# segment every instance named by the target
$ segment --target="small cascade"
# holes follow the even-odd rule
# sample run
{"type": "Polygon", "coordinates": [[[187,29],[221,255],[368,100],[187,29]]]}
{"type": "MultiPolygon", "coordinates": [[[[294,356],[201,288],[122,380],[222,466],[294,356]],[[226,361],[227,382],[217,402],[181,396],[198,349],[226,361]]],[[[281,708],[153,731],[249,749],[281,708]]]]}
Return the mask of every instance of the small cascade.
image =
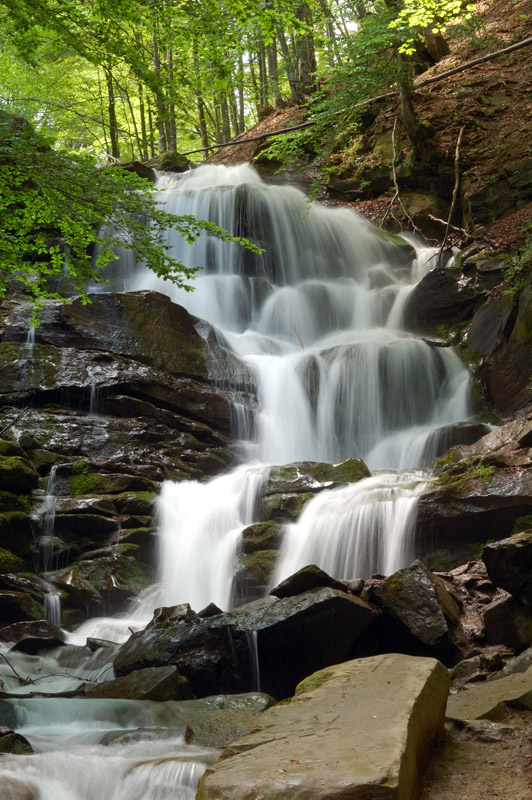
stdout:
{"type": "Polygon", "coordinates": [[[421,470],[403,472],[379,473],[371,477],[335,490],[323,491],[307,504],[297,522],[287,526],[272,585],[275,585],[308,564],[315,564],[328,573],[340,579],[367,578],[376,573],[390,574],[411,562],[414,556],[414,530],[417,499],[430,482],[427,475],[421,470]]]}
{"type": "Polygon", "coordinates": [[[57,503],[56,490],[56,480],[57,466],[53,465],[49,473],[43,505],[42,517],[43,517],[42,533],[39,542],[40,555],[42,566],[42,570],[45,574],[53,568],[54,534],[57,503]]]}
{"type": "Polygon", "coordinates": [[[210,748],[201,748],[185,744],[183,719],[177,703],[122,700],[55,699],[52,705],[47,699],[12,700],[6,704],[16,720],[16,729],[28,739],[36,752],[29,756],[4,756],[0,768],[0,779],[13,777],[27,790],[27,796],[38,797],[42,800],[94,800],[99,797],[108,800],[160,800],[171,797],[177,800],[193,800],[199,779],[206,767],[216,759],[218,752],[210,748]]]}
{"type": "Polygon", "coordinates": [[[250,630],[245,632],[249,650],[252,681],[252,689],[257,692],[261,692],[260,668],[258,648],[258,635],[257,630],[250,630]]]}
{"type": "Polygon", "coordinates": [[[44,618],[52,624],[58,627],[61,627],[62,620],[61,605],[61,600],[59,592],[52,587],[50,589],[44,596],[44,618]]]}

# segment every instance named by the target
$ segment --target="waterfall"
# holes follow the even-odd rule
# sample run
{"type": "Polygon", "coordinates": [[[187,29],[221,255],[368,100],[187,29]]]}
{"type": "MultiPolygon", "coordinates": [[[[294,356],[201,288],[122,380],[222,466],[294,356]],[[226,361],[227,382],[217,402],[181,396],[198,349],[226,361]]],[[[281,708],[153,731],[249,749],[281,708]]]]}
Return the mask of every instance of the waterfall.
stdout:
{"type": "Polygon", "coordinates": [[[257,377],[258,402],[254,420],[235,407],[235,436],[248,464],[206,484],[165,482],[158,505],[160,554],[159,583],[141,603],[144,615],[154,606],[189,601],[196,610],[213,600],[223,608],[230,604],[232,575],[242,529],[256,520],[257,499],[269,466],[304,460],[338,463],[353,456],[365,460],[371,470],[387,470],[346,488],[322,492],[307,506],[298,523],[287,528],[276,576],[280,578],[312,561],[342,578],[367,577],[376,571],[388,573],[407,564],[414,554],[413,535],[417,499],[429,479],[419,471],[434,456],[435,429],[469,418],[468,373],[452,348],[434,346],[404,329],[404,306],[415,284],[435,265],[437,251],[405,240],[392,240],[349,209],[324,207],[308,201],[297,188],[265,185],[251,167],[204,166],[182,176],[161,176],[158,185],[160,202],[174,214],[191,214],[218,224],[236,236],[245,236],[265,249],[261,255],[203,233],[190,248],[174,230],[167,236],[172,255],[187,265],[203,267],[190,293],[169,284],[127,257],[116,267],[110,286],[122,289],[153,289],[164,292],[195,315],[213,324],[218,341],[245,362],[257,377]]]}

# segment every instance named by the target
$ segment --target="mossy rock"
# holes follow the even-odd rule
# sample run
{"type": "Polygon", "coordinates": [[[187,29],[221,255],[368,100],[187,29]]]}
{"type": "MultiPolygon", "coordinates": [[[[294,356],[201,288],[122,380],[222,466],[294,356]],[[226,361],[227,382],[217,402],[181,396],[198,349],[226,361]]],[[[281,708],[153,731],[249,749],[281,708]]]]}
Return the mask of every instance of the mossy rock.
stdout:
{"type": "Polygon", "coordinates": [[[17,555],[24,557],[29,553],[30,546],[33,541],[33,532],[30,518],[28,514],[22,511],[8,511],[0,514],[0,541],[11,551],[17,555]]]}
{"type": "Polygon", "coordinates": [[[150,564],[154,561],[155,545],[155,533],[154,528],[145,527],[126,529],[120,538],[120,542],[126,544],[131,544],[137,546],[136,557],[146,563],[150,564]]]}
{"type": "Polygon", "coordinates": [[[145,477],[120,474],[101,473],[96,471],[85,461],[80,461],[72,465],[72,473],[70,479],[70,495],[75,496],[105,494],[121,494],[128,491],[149,493],[154,491],[156,484],[152,481],[145,477]]]}
{"type": "Polygon", "coordinates": [[[266,522],[256,523],[246,528],[242,533],[242,550],[245,555],[251,555],[257,551],[266,550],[270,551],[279,549],[283,536],[284,526],[277,522],[270,521],[266,522]]]}
{"type": "Polygon", "coordinates": [[[10,551],[0,546],[0,573],[7,573],[14,572],[12,573],[23,571],[25,567],[24,561],[18,556],[14,554],[10,551]]]}
{"type": "Polygon", "coordinates": [[[120,514],[137,515],[149,517],[153,516],[155,501],[156,503],[157,495],[154,491],[129,491],[117,494],[113,499],[115,506],[120,514]]]}
{"type": "Polygon", "coordinates": [[[27,594],[15,591],[0,591],[0,617],[4,625],[31,619],[38,619],[42,618],[43,612],[42,606],[27,594]]]}
{"type": "Polygon", "coordinates": [[[261,515],[264,521],[293,521],[297,520],[306,504],[315,496],[315,492],[305,492],[303,493],[278,493],[262,498],[262,504],[261,515]]]}
{"type": "Polygon", "coordinates": [[[31,511],[31,500],[29,495],[20,495],[12,493],[13,492],[0,491],[0,512],[8,512],[12,511],[27,512],[31,511]]]}
{"type": "Polygon", "coordinates": [[[0,439],[0,457],[8,457],[15,456],[27,461],[27,456],[23,449],[16,443],[9,440],[0,439]]]}
{"type": "Polygon", "coordinates": [[[56,453],[43,449],[33,449],[28,452],[28,456],[34,468],[38,471],[41,476],[49,473],[51,467],[61,461],[65,458],[56,453]]]}
{"type": "Polygon", "coordinates": [[[276,563],[278,555],[278,550],[261,550],[249,555],[241,555],[239,559],[239,566],[237,570],[237,581],[241,588],[242,594],[260,596],[265,593],[270,583],[276,563]]]}
{"type": "Polygon", "coordinates": [[[17,456],[0,456],[0,490],[23,494],[30,492],[38,486],[39,476],[27,460],[17,456]]]}
{"type": "MultiPolygon", "coordinates": [[[[34,752],[29,742],[24,736],[6,728],[0,726],[0,753],[20,755],[26,755],[34,752]]],[[[11,795],[8,785],[8,797],[18,797],[23,798],[22,794],[11,795]]]]}

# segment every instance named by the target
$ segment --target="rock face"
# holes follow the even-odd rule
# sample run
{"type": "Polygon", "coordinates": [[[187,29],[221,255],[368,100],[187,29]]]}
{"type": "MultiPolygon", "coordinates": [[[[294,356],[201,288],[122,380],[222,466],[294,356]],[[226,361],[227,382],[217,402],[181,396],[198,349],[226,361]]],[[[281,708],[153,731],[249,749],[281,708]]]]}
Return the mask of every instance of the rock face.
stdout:
{"type": "Polygon", "coordinates": [[[509,414],[526,406],[530,401],[529,383],[532,370],[532,355],[530,349],[530,340],[532,333],[532,289],[529,285],[516,297],[497,292],[474,315],[466,340],[467,346],[479,360],[479,372],[487,400],[491,407],[500,413],[509,414]]]}
{"type": "Polygon", "coordinates": [[[449,682],[445,669],[433,659],[417,659],[399,655],[387,655],[348,662],[316,673],[301,683],[289,704],[268,710],[260,719],[258,731],[236,742],[226,750],[224,759],[207,771],[200,783],[197,800],[243,800],[252,797],[288,797],[295,800],[353,797],[398,800],[413,800],[417,795],[419,775],[431,747],[442,736],[444,711],[449,682]]]}
{"type": "Polygon", "coordinates": [[[91,698],[117,698],[158,701],[191,699],[193,695],[187,680],[180,675],[174,666],[138,670],[128,675],[115,680],[97,683],[85,690],[85,696],[91,698]]]}
{"type": "Polygon", "coordinates": [[[120,649],[114,663],[116,675],[124,675],[140,668],[172,664],[190,681],[194,693],[199,696],[258,688],[278,698],[290,696],[299,680],[313,671],[346,658],[355,641],[378,615],[366,602],[337,590],[324,587],[281,599],[266,598],[241,607],[232,612],[174,622],[169,618],[151,625],[143,631],[132,636],[120,649]]]}
{"type": "Polygon", "coordinates": [[[483,551],[482,558],[486,566],[488,574],[493,583],[507,591],[528,607],[532,607],[532,531],[523,531],[509,538],[486,546],[483,551]]]}
{"type": "Polygon", "coordinates": [[[219,344],[208,345],[195,328],[196,322],[185,310],[156,292],[94,294],[88,306],[75,299],[69,304],[46,301],[33,344],[28,344],[29,309],[23,305],[5,306],[0,316],[0,408],[9,431],[0,443],[0,593],[7,623],[43,617],[44,585],[32,584],[30,597],[17,600],[24,571],[46,572],[60,594],[66,624],[79,622],[89,615],[114,612],[153,580],[153,512],[159,482],[166,479],[204,478],[227,468],[233,460],[228,437],[231,423],[231,392],[253,392],[251,373],[232,354],[226,353],[232,369],[220,389],[220,378],[210,378],[211,350],[216,347],[216,361],[221,363],[224,350],[219,344]],[[47,527],[53,519],[52,534],[47,527]]]}

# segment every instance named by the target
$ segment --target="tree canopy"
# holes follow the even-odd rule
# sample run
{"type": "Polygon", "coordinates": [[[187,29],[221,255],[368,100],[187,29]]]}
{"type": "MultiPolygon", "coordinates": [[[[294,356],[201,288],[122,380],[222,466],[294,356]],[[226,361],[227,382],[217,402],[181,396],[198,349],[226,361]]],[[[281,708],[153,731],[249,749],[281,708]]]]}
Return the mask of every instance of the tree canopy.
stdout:
{"type": "MultiPolygon", "coordinates": [[[[171,223],[189,239],[209,225],[187,218],[171,219],[155,205],[149,185],[135,176],[115,169],[97,169],[96,163],[133,159],[145,161],[163,152],[185,150],[222,143],[239,134],[269,109],[302,104],[322,126],[271,146],[271,156],[298,146],[315,148],[336,115],[379,91],[398,86],[407,104],[409,79],[417,60],[430,58],[429,39],[452,19],[471,14],[471,6],[461,0],[269,0],[149,0],[0,0],[0,212],[2,216],[0,294],[5,293],[12,277],[37,301],[50,292],[48,277],[67,271],[78,291],[98,277],[100,268],[113,257],[112,245],[118,241],[135,249],[158,274],[181,283],[191,277],[190,271],[172,261],[163,247],[162,230],[171,223]],[[112,217],[115,234],[102,238],[96,262],[88,256],[102,225],[112,217]]],[[[408,133],[415,140],[415,124],[408,133]]],[[[210,225],[211,233],[225,235],[210,225]]]]}

